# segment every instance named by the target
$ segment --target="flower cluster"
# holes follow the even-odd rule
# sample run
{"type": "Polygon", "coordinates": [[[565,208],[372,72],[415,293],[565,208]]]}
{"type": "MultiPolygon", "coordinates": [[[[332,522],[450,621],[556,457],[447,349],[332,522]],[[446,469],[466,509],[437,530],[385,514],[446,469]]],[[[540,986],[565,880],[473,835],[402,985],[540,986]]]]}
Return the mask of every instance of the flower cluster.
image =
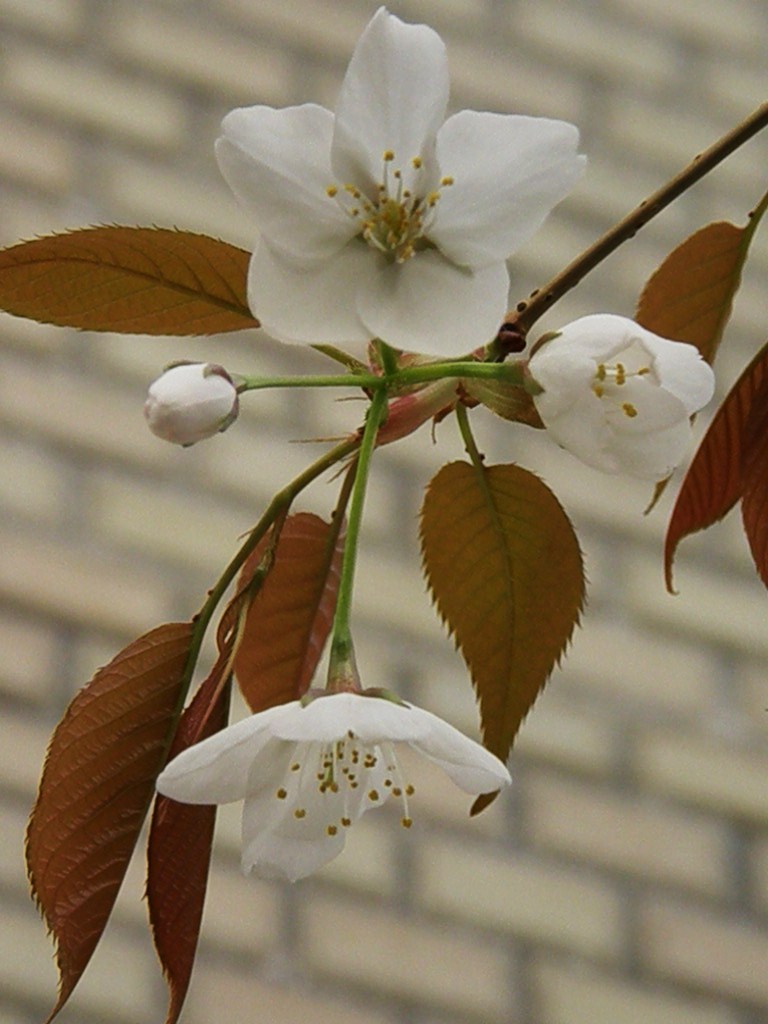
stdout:
{"type": "MultiPolygon", "coordinates": [[[[446,54],[440,38],[426,26],[406,25],[381,8],[365,29],[344,78],[336,114],[312,104],[280,110],[259,106],[234,111],[225,118],[216,156],[228,183],[253,215],[259,236],[248,274],[249,304],[264,326],[280,340],[360,349],[376,338],[400,349],[444,356],[484,345],[496,335],[508,301],[507,257],[528,239],[579,178],[583,168],[576,128],[560,121],[466,111],[447,118],[448,82],[446,54]]],[[[395,699],[363,692],[355,682],[350,687],[263,710],[184,751],[165,768],[157,782],[159,793],[184,802],[206,804],[244,800],[242,868],[269,877],[299,880],[339,854],[349,828],[370,808],[397,801],[402,825],[410,827],[412,786],[403,776],[395,745],[403,742],[440,766],[461,789],[479,796],[510,784],[509,771],[498,758],[430,713],[395,699]]],[[[623,317],[605,314],[580,318],[537,346],[524,371],[539,415],[554,439],[592,467],[654,479],[668,475],[683,457],[690,438],[690,417],[712,398],[713,373],[692,346],[664,340],[623,317]]],[[[237,415],[238,391],[222,367],[194,364],[172,367],[151,387],[145,410],[150,427],[160,438],[188,445],[227,427],[237,415]]],[[[403,398],[378,441],[396,440],[456,397],[456,382],[444,379],[403,398]]]]}

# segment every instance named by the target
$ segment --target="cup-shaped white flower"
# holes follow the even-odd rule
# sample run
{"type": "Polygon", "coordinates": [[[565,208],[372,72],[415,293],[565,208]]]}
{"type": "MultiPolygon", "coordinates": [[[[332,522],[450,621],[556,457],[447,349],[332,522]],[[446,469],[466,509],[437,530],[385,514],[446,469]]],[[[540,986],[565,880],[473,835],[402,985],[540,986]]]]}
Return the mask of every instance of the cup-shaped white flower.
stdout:
{"type": "Polygon", "coordinates": [[[233,382],[223,367],[214,364],[184,363],[171,366],[150,386],[144,408],[144,414],[151,431],[160,438],[187,447],[226,429],[237,418],[239,407],[238,394],[233,382]]]}
{"type": "Polygon", "coordinates": [[[690,417],[712,399],[715,383],[713,371],[693,345],[661,338],[627,318],[609,313],[585,316],[564,327],[534,353],[527,366],[531,379],[544,390],[533,398],[545,427],[557,442],[587,464],[608,473],[623,473],[645,479],[661,479],[669,475],[685,456],[691,437],[690,417]]]}
{"type": "Polygon", "coordinates": [[[399,801],[402,825],[411,826],[408,798],[414,789],[404,777],[393,745],[402,741],[441,767],[460,788],[472,795],[495,791],[511,782],[508,771],[498,758],[434,715],[418,707],[360,693],[339,693],[320,696],[305,705],[297,700],[248,717],[181,753],[167,766],[156,781],[159,792],[182,802],[202,804],[225,803],[244,799],[242,863],[243,871],[294,881],[310,874],[337,856],[344,847],[346,830],[366,811],[391,799],[399,801]]]}
{"type": "Polygon", "coordinates": [[[216,151],[221,170],[237,197],[252,212],[260,237],[249,268],[248,301],[265,328],[282,341],[313,344],[326,342],[358,350],[375,336],[396,347],[440,355],[461,353],[490,341],[507,311],[509,280],[505,260],[529,238],[580,177],[585,159],[577,154],[578,132],[574,126],[557,120],[464,111],[445,120],[449,88],[446,50],[439,36],[427,26],[405,24],[380,7],[359,39],[342,85],[336,114],[314,104],[278,110],[262,106],[234,110],[226,117],[216,151]]]}

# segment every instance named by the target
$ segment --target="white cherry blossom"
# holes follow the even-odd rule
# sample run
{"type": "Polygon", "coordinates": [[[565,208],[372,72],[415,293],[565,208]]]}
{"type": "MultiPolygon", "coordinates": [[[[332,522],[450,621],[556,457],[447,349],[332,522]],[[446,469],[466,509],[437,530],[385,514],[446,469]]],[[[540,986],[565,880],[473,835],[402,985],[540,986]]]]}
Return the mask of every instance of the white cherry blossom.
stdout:
{"type": "Polygon", "coordinates": [[[449,89],[447,58],[443,40],[428,26],[406,24],[380,7],[359,39],[342,85],[336,114],[312,104],[280,109],[258,106],[234,110],[224,120],[216,151],[221,170],[237,197],[252,214],[259,237],[249,268],[248,303],[265,328],[280,340],[308,344],[329,343],[359,350],[376,336],[397,347],[439,355],[457,354],[487,343],[495,334],[507,309],[509,280],[505,259],[525,243],[580,177],[585,159],[577,154],[578,132],[574,126],[557,120],[465,111],[446,118],[449,89]]]}
{"type": "Polygon", "coordinates": [[[533,396],[536,408],[549,433],[563,447],[589,465],[608,473],[625,473],[639,478],[657,480],[667,477],[685,456],[691,441],[690,417],[712,399],[715,383],[713,371],[693,345],[661,338],[628,318],[611,314],[588,315],[567,325],[535,351],[528,364],[529,376],[544,391],[533,396]]]}
{"type": "Polygon", "coordinates": [[[188,446],[224,430],[237,418],[239,407],[238,393],[229,375],[224,368],[215,364],[181,363],[171,366],[150,386],[144,408],[144,414],[151,431],[160,438],[183,446],[188,446]]]}
{"type": "Polygon", "coordinates": [[[404,777],[393,745],[402,741],[442,768],[465,793],[476,794],[495,791],[511,782],[508,771],[498,758],[427,710],[375,696],[346,692],[319,696],[305,704],[298,700],[252,715],[181,753],[166,767],[157,780],[158,791],[184,803],[215,804],[244,800],[242,827],[242,870],[293,881],[307,876],[337,856],[344,847],[347,829],[366,811],[392,800],[398,803],[402,825],[411,826],[409,800],[414,788],[404,777]]]}

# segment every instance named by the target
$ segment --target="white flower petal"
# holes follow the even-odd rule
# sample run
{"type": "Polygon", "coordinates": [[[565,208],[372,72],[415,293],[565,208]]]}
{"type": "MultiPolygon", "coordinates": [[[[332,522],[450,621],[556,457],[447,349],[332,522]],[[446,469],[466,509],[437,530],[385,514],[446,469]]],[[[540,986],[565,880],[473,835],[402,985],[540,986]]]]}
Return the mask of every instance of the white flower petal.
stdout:
{"type": "Polygon", "coordinates": [[[578,132],[574,126],[564,122],[541,118],[463,111],[448,119],[437,135],[437,158],[441,173],[453,178],[453,184],[442,189],[437,207],[435,224],[429,229],[429,237],[452,261],[468,266],[479,267],[506,258],[521,247],[538,229],[556,204],[562,200],[580,178],[585,167],[585,158],[577,154],[578,132]]]}
{"type": "Polygon", "coordinates": [[[541,417],[549,422],[565,413],[584,398],[595,376],[596,361],[576,346],[570,346],[566,343],[552,347],[552,342],[547,343],[533,355],[529,362],[529,372],[537,384],[544,388],[544,392],[535,396],[535,403],[541,417]]]}
{"type": "Polygon", "coordinates": [[[270,720],[281,709],[277,707],[248,717],[184,751],[171,761],[157,779],[156,788],[162,794],[183,802],[199,804],[227,803],[241,799],[246,795],[248,781],[254,762],[272,765],[281,745],[272,739],[269,729],[270,720]],[[267,755],[262,763],[262,755],[267,755]]]}
{"type": "Polygon", "coordinates": [[[476,271],[455,266],[433,249],[419,253],[402,265],[394,263],[380,266],[378,273],[358,293],[358,311],[370,334],[396,347],[436,355],[457,355],[489,342],[495,335],[507,309],[509,277],[503,261],[476,271]]]}
{"type": "Polygon", "coordinates": [[[669,476],[685,457],[691,445],[691,430],[686,417],[663,430],[657,431],[647,437],[647,443],[643,444],[634,443],[628,436],[621,437],[616,436],[613,441],[613,449],[620,466],[619,472],[626,473],[640,479],[659,480],[669,476]]]}
{"type": "Polygon", "coordinates": [[[314,258],[338,251],[356,233],[357,227],[325,190],[334,182],[330,164],[330,150],[334,119],[332,113],[317,105],[309,104],[278,110],[263,106],[235,109],[222,122],[223,135],[216,143],[216,153],[221,171],[237,197],[253,214],[260,233],[276,248],[302,258],[314,258]]]}
{"type": "Polygon", "coordinates": [[[258,246],[250,262],[248,277],[248,302],[266,331],[283,342],[338,345],[363,354],[372,334],[364,325],[356,310],[357,293],[375,272],[373,255],[363,243],[353,242],[330,258],[308,266],[300,266],[274,252],[263,240],[258,246]]]}
{"type": "MultiPolygon", "coordinates": [[[[618,433],[636,437],[665,430],[682,422],[688,430],[688,415],[686,407],[679,399],[664,388],[640,377],[627,379],[626,384],[613,390],[617,397],[614,403],[605,403],[604,414],[612,429],[618,433]],[[624,409],[624,405],[632,407],[634,415],[627,415],[624,409]]],[[[593,395],[596,404],[600,404],[600,399],[593,395]]]]}
{"type": "Polygon", "coordinates": [[[381,180],[383,153],[388,150],[394,152],[393,168],[400,167],[406,187],[413,184],[415,173],[410,161],[417,156],[431,162],[434,137],[445,116],[449,91],[447,56],[443,42],[433,30],[424,25],[405,24],[381,7],[371,20],[357,43],[340,91],[332,147],[332,164],[340,183],[351,183],[370,192],[381,180]]]}
{"type": "Polygon", "coordinates": [[[345,830],[341,828],[332,836],[316,828],[308,829],[302,834],[284,834],[283,829],[274,826],[282,822],[288,823],[288,818],[293,812],[287,808],[276,818],[272,809],[267,807],[263,799],[248,798],[245,802],[242,821],[242,849],[241,862],[243,870],[247,873],[253,870],[262,877],[286,879],[293,882],[314,872],[334,858],[343,850],[346,838],[345,830]]]}
{"type": "Polygon", "coordinates": [[[424,729],[410,707],[389,700],[352,693],[337,693],[318,697],[304,706],[298,701],[283,705],[283,714],[270,723],[270,732],[285,741],[329,743],[344,739],[350,730],[363,743],[377,743],[383,740],[408,741],[421,735],[424,729]]]}
{"type": "Polygon", "coordinates": [[[653,364],[663,387],[676,395],[684,405],[689,415],[703,408],[713,397],[715,386],[715,378],[712,369],[704,360],[695,346],[680,342],[668,342],[648,332],[644,332],[644,344],[653,356],[653,364]]]}
{"type": "Polygon", "coordinates": [[[508,770],[498,757],[438,717],[423,709],[414,709],[421,718],[425,728],[423,737],[411,745],[420,753],[441,767],[456,785],[466,792],[474,795],[494,791],[511,783],[511,778],[508,770]]]}
{"type": "Polygon", "coordinates": [[[535,404],[552,439],[586,464],[607,473],[621,473],[623,464],[612,448],[612,431],[599,401],[591,392],[585,392],[578,399],[573,401],[563,414],[549,417],[541,403],[544,395],[535,397],[535,404]]]}

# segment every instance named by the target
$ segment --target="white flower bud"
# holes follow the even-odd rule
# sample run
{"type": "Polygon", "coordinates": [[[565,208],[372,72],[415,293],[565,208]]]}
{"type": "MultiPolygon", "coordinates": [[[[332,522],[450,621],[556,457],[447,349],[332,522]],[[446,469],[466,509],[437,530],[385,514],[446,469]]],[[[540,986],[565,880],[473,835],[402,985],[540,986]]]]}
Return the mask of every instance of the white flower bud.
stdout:
{"type": "Polygon", "coordinates": [[[228,428],[238,415],[239,404],[237,391],[229,375],[223,367],[213,364],[185,363],[170,366],[150,387],[144,407],[144,414],[150,429],[157,436],[172,443],[188,446],[228,428]]]}
{"type": "Polygon", "coordinates": [[[626,474],[644,479],[659,480],[669,475],[685,456],[691,437],[690,417],[709,402],[714,392],[714,373],[693,345],[663,339],[625,317],[609,314],[597,314],[578,319],[562,328],[533,353],[527,369],[533,382],[542,389],[533,399],[545,427],[558,443],[587,464],[605,472],[626,474]]]}

